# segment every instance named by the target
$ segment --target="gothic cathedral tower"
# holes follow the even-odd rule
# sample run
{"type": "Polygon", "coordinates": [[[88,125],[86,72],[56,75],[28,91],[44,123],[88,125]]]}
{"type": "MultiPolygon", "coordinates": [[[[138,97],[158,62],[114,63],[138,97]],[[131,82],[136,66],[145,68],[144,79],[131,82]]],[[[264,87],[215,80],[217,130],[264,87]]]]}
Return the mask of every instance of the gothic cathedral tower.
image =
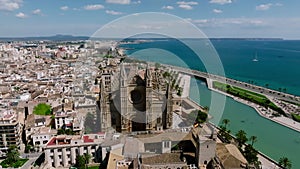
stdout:
{"type": "Polygon", "coordinates": [[[151,71],[148,65],[147,66],[145,74],[146,90],[146,130],[152,130],[154,126],[153,127],[153,123],[156,119],[153,119],[153,117],[155,118],[155,116],[153,116],[153,106],[152,108],[153,99],[153,95],[152,90],[153,92],[152,76],[151,71]]]}

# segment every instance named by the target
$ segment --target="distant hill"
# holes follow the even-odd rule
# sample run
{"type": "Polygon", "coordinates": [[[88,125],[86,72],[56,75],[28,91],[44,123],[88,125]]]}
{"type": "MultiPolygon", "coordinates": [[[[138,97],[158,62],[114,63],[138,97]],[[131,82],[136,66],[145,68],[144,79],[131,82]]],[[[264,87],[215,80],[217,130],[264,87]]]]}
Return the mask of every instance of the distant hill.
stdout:
{"type": "Polygon", "coordinates": [[[80,36],[64,35],[57,35],[53,36],[49,36],[33,37],[12,37],[14,38],[9,37],[1,38],[0,36],[0,41],[74,41],[83,40],[87,40],[90,38],[87,36],[80,36]]]}
{"type": "MultiPolygon", "coordinates": [[[[0,37],[0,41],[72,41],[87,40],[91,38],[87,36],[80,36],[66,35],[62,35],[59,34],[54,36],[49,36],[31,37],[0,37]]],[[[281,38],[208,38],[211,40],[260,40],[267,41],[267,40],[271,41],[284,40],[281,38]]],[[[108,39],[111,40],[120,40],[124,41],[139,40],[158,40],[173,39],[171,38],[165,37],[167,38],[126,38],[122,40],[123,39],[114,38],[108,39]]],[[[97,38],[96,38],[92,38],[90,39],[97,40],[97,38]]],[[[191,38],[185,38],[188,39],[193,39],[191,38]]]]}

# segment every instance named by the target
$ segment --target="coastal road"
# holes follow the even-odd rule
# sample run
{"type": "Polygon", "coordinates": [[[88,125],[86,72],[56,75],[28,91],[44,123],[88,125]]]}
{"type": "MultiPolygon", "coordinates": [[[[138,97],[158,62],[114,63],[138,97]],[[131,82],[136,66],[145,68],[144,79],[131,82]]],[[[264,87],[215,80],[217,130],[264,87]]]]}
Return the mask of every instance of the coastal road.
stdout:
{"type": "MultiPolygon", "coordinates": [[[[205,80],[208,82],[216,81],[238,87],[247,90],[265,95],[272,97],[273,97],[287,101],[296,103],[300,104],[300,97],[298,96],[293,95],[281,92],[263,87],[252,84],[247,83],[224,77],[217,75],[210,74],[205,72],[198,71],[180,67],[168,65],[164,65],[164,66],[177,71],[183,73],[193,76],[202,78],[211,80],[205,80]]],[[[212,84],[208,84],[208,86],[212,86],[212,84]]]]}

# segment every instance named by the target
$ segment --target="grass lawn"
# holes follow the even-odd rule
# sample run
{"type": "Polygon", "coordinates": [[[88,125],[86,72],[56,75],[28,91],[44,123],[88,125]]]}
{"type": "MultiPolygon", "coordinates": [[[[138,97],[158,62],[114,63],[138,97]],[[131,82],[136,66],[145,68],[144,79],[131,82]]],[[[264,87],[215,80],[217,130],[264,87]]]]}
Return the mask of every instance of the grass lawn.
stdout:
{"type": "Polygon", "coordinates": [[[18,161],[10,165],[6,163],[8,162],[5,160],[0,163],[0,164],[3,168],[14,167],[12,168],[17,168],[22,166],[30,159],[19,159],[18,161]]]}
{"type": "Polygon", "coordinates": [[[293,113],[291,114],[293,119],[298,122],[300,122],[300,115],[298,115],[293,113]]]}
{"type": "Polygon", "coordinates": [[[225,84],[218,82],[214,81],[213,84],[214,87],[220,90],[224,91],[228,93],[231,93],[237,96],[243,96],[250,99],[253,99],[259,102],[264,102],[269,99],[266,98],[266,97],[260,94],[250,91],[236,87],[225,84]]]}
{"type": "Polygon", "coordinates": [[[36,115],[51,115],[52,109],[51,111],[51,106],[47,104],[43,103],[42,103],[38,104],[38,105],[34,107],[33,113],[36,115]]]}
{"type": "Polygon", "coordinates": [[[250,91],[240,88],[228,85],[228,84],[221,83],[214,80],[213,85],[214,88],[230,94],[243,99],[260,105],[266,107],[268,107],[286,116],[284,112],[267,98],[263,95],[250,91]]]}
{"type": "Polygon", "coordinates": [[[99,166],[91,166],[89,167],[87,168],[89,169],[99,169],[99,166]]]}

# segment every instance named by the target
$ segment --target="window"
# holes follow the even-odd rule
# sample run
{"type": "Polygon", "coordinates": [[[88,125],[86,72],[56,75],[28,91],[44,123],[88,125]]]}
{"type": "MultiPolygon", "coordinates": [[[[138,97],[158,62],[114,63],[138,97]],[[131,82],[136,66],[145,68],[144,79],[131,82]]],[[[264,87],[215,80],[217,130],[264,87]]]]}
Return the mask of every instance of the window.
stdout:
{"type": "Polygon", "coordinates": [[[164,148],[169,148],[170,146],[170,142],[168,141],[164,141],[163,144],[164,148]]]}

